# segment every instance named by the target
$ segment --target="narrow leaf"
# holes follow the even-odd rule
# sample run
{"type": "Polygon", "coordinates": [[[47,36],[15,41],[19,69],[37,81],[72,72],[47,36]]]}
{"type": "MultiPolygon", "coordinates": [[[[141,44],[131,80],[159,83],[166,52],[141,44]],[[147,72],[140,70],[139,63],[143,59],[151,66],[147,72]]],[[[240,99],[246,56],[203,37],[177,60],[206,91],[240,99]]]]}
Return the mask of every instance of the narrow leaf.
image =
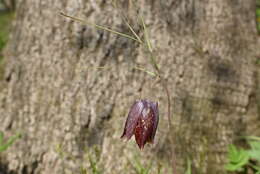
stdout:
{"type": "Polygon", "coordinates": [[[146,44],[147,44],[148,49],[152,54],[152,48],[149,37],[146,26],[144,22],[143,17],[141,17],[141,19],[144,31],[146,44]]]}
{"type": "Polygon", "coordinates": [[[252,149],[248,150],[248,155],[249,153],[250,158],[260,161],[260,142],[258,141],[248,141],[249,144],[251,148],[252,149]]]}
{"type": "Polygon", "coordinates": [[[4,136],[4,134],[1,130],[0,132],[0,146],[2,144],[4,136]]]}
{"type": "Polygon", "coordinates": [[[186,174],[192,174],[191,169],[191,163],[190,159],[187,159],[187,169],[185,173],[186,174]]]}
{"type": "Polygon", "coordinates": [[[143,43],[139,36],[138,36],[134,30],[131,26],[127,21],[126,19],[124,20],[128,27],[135,36],[136,38],[139,42],[140,43],[142,44],[143,43]]]}
{"type": "Polygon", "coordinates": [[[152,72],[140,67],[134,67],[135,69],[146,72],[148,74],[155,77],[158,76],[156,73],[152,72]]]}
{"type": "Polygon", "coordinates": [[[17,134],[11,137],[7,140],[7,143],[1,145],[0,148],[0,152],[4,152],[3,151],[7,150],[7,148],[9,148],[19,137],[20,139],[21,134],[19,133],[17,133],[17,134]]]}
{"type": "Polygon", "coordinates": [[[260,137],[254,136],[247,136],[243,138],[247,138],[245,139],[250,140],[260,141],[260,137]]]}
{"type": "Polygon", "coordinates": [[[77,21],[84,24],[89,25],[102,30],[110,32],[114,34],[116,34],[132,40],[136,41],[140,43],[140,41],[129,35],[119,32],[103,26],[93,23],[90,23],[86,21],[76,17],[70,16],[62,12],[60,12],[60,15],[71,19],[75,21],[77,21]]]}

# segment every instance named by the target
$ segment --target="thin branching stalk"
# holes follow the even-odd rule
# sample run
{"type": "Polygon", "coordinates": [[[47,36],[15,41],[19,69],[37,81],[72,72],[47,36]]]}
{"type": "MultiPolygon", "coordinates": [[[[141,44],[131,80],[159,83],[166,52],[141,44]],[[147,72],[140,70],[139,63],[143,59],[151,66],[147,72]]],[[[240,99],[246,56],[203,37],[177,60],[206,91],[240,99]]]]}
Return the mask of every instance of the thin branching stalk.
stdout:
{"type": "MultiPolygon", "coordinates": [[[[156,59],[154,56],[154,55],[151,43],[149,37],[146,25],[145,25],[143,17],[141,15],[141,21],[143,26],[145,37],[146,49],[149,51],[150,55],[150,59],[151,63],[156,71],[160,80],[160,82],[165,91],[167,96],[168,106],[168,123],[170,130],[171,128],[171,102],[170,93],[169,93],[167,81],[163,78],[161,71],[158,64],[157,65],[156,59]]],[[[175,148],[173,143],[172,145],[172,160],[173,170],[173,174],[178,174],[176,161],[175,148]]]]}
{"type": "MultiPolygon", "coordinates": [[[[157,73],[161,84],[165,91],[167,97],[168,109],[168,125],[171,131],[172,126],[171,121],[171,102],[170,95],[167,82],[162,76],[162,74],[158,65],[155,58],[150,45],[150,49],[148,46],[146,47],[148,50],[150,54],[150,59],[154,69],[155,69],[157,73]]],[[[175,147],[173,143],[172,145],[172,158],[173,174],[178,174],[177,167],[176,158],[175,147]]],[[[145,25],[144,22],[143,25],[145,25]]],[[[149,35],[145,36],[148,37],[148,36],[149,35]]]]}
{"type": "MultiPolygon", "coordinates": [[[[131,26],[128,21],[126,16],[122,13],[122,15],[123,19],[127,26],[134,36],[134,37],[127,34],[122,33],[106,27],[92,23],[90,23],[84,20],[66,14],[60,11],[60,15],[71,19],[75,21],[95,27],[95,28],[110,32],[135,41],[139,43],[140,45],[144,46],[147,51],[149,52],[150,56],[150,62],[156,73],[151,72],[146,70],[142,68],[135,67],[135,68],[145,72],[153,76],[158,76],[160,81],[159,81],[163,88],[166,94],[167,98],[167,104],[168,102],[167,109],[168,123],[170,130],[171,128],[171,100],[167,82],[163,77],[163,76],[158,64],[157,65],[156,59],[153,52],[152,45],[150,41],[148,33],[147,28],[144,22],[144,19],[138,15],[138,18],[142,20],[141,21],[143,27],[144,35],[144,40],[141,39],[131,26]]],[[[173,161],[173,174],[178,174],[176,167],[176,160],[175,149],[173,145],[172,159],[173,161]]],[[[116,5],[113,6],[116,7],[116,5]]]]}
{"type": "Polygon", "coordinates": [[[167,96],[168,110],[168,124],[170,128],[171,126],[171,102],[170,95],[167,84],[166,80],[163,78],[162,73],[157,62],[153,52],[152,46],[150,41],[148,33],[147,28],[144,22],[143,17],[140,17],[142,22],[143,27],[145,35],[145,43],[146,43],[145,47],[148,51],[150,54],[150,61],[153,67],[157,73],[161,84],[164,89],[167,96]]]}
{"type": "MultiPolygon", "coordinates": [[[[134,30],[128,21],[128,19],[122,11],[120,10],[120,14],[125,23],[130,30],[142,46],[143,42],[136,32],[134,30]]],[[[116,9],[120,9],[118,8],[117,7],[117,5],[115,1],[113,4],[113,7],[116,9]]]]}

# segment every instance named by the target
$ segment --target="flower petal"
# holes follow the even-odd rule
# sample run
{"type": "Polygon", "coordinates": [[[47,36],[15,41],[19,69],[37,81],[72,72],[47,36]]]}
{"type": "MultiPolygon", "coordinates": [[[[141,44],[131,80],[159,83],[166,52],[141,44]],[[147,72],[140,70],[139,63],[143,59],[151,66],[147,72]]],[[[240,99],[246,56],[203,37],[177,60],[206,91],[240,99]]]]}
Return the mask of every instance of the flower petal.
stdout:
{"type": "Polygon", "coordinates": [[[135,127],[137,126],[138,118],[140,118],[140,116],[144,107],[144,105],[142,101],[136,101],[132,106],[128,115],[125,125],[124,131],[121,137],[121,138],[125,137],[129,140],[132,136],[134,133],[135,127]]]}
{"type": "Polygon", "coordinates": [[[153,129],[153,118],[151,114],[152,111],[151,111],[144,117],[139,118],[137,125],[135,129],[135,138],[138,145],[140,149],[142,149],[146,143],[149,138],[150,137],[151,137],[153,129]]]}
{"type": "Polygon", "coordinates": [[[152,128],[152,134],[151,132],[150,136],[147,141],[150,143],[153,143],[157,128],[159,120],[159,116],[158,103],[156,102],[152,102],[151,105],[153,117],[152,115],[152,123],[153,121],[152,128]]]}

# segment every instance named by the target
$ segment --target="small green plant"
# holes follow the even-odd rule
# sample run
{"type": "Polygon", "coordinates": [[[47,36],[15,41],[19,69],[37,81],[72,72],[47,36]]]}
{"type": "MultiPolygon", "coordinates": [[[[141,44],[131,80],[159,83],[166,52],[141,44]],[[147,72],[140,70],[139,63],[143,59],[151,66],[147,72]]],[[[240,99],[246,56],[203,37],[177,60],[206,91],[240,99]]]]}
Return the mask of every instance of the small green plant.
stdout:
{"type": "Polygon", "coordinates": [[[192,174],[191,167],[191,162],[189,158],[187,160],[187,168],[185,174],[192,174]]]}
{"type": "Polygon", "coordinates": [[[255,173],[256,174],[260,174],[260,166],[258,166],[260,162],[260,137],[254,137],[250,136],[252,137],[246,137],[248,143],[250,147],[250,149],[245,149],[239,148],[232,144],[229,146],[228,153],[228,162],[225,166],[225,168],[227,171],[234,172],[246,172],[246,169],[251,168],[255,173]]]}
{"type": "Polygon", "coordinates": [[[228,157],[229,163],[225,166],[226,170],[231,171],[242,171],[244,166],[245,165],[247,164],[249,160],[249,156],[246,150],[237,148],[237,147],[232,144],[230,145],[229,146],[228,153],[228,157]]]}
{"type": "Polygon", "coordinates": [[[150,163],[148,167],[143,166],[140,161],[136,156],[134,161],[133,163],[131,160],[129,160],[134,169],[136,173],[137,174],[149,174],[150,168],[151,170],[152,163],[150,163]]]}
{"type": "MultiPolygon", "coordinates": [[[[101,152],[99,147],[98,146],[94,146],[91,148],[85,149],[83,161],[80,167],[80,174],[103,174],[103,167],[98,164],[100,158],[100,154],[101,152]],[[85,166],[86,162],[89,165],[85,166]]],[[[76,162],[76,158],[71,153],[67,152],[65,148],[60,144],[57,144],[55,148],[55,152],[59,155],[62,160],[65,159],[67,159],[73,161],[75,164],[76,162]]]]}
{"type": "Polygon", "coordinates": [[[90,167],[89,167],[92,173],[93,174],[101,174],[103,173],[101,168],[99,167],[98,166],[98,158],[100,158],[100,149],[98,147],[94,147],[94,152],[90,153],[90,152],[86,154],[90,164],[90,167]]]}
{"type": "Polygon", "coordinates": [[[4,133],[0,131],[0,152],[6,151],[17,139],[21,137],[21,134],[19,133],[15,134],[17,135],[11,136],[5,143],[4,140],[4,133]]]}

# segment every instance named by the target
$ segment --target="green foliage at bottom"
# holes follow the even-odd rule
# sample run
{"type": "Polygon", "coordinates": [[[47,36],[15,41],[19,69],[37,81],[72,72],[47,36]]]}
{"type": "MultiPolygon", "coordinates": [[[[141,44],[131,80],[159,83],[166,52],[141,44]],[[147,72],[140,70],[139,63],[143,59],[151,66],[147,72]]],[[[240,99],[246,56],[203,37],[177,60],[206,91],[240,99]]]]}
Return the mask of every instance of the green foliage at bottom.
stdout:
{"type": "Polygon", "coordinates": [[[137,174],[149,174],[149,171],[151,167],[152,164],[151,161],[148,167],[144,166],[138,158],[139,157],[135,157],[133,161],[131,160],[128,161],[131,163],[131,164],[136,173],[137,174]]]}
{"type": "Polygon", "coordinates": [[[249,160],[249,155],[246,150],[237,148],[237,147],[232,144],[229,146],[228,153],[228,157],[229,163],[225,166],[226,170],[231,171],[241,171],[243,170],[243,166],[247,164],[249,160]]]}
{"type": "Polygon", "coordinates": [[[12,136],[7,140],[4,142],[4,133],[2,132],[0,132],[0,152],[6,151],[17,139],[21,137],[21,134],[19,133],[15,134],[17,135],[12,136]]]}
{"type": "Polygon", "coordinates": [[[190,159],[187,159],[187,168],[185,174],[192,174],[191,167],[191,163],[190,159]]]}
{"type": "Polygon", "coordinates": [[[228,153],[228,162],[225,166],[225,168],[227,171],[234,172],[241,172],[246,174],[249,169],[253,171],[254,173],[255,174],[260,174],[260,137],[256,137],[250,136],[252,137],[246,137],[248,143],[250,147],[249,149],[245,149],[239,148],[232,144],[229,146],[228,153]]]}

